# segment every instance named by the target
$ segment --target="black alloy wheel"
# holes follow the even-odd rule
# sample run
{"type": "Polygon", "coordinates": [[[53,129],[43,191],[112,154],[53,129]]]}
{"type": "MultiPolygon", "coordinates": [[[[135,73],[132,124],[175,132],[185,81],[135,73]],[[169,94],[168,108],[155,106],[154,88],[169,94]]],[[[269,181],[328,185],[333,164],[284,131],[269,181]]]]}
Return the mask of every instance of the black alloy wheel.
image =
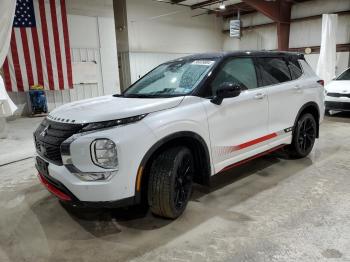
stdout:
{"type": "Polygon", "coordinates": [[[192,189],[192,185],[193,169],[194,169],[193,164],[193,160],[191,155],[187,154],[182,159],[179,165],[177,170],[175,179],[174,196],[174,202],[176,209],[180,210],[184,207],[183,206],[187,204],[188,199],[192,189]]]}
{"type": "Polygon", "coordinates": [[[292,143],[290,146],[290,155],[295,158],[302,158],[307,156],[311,151],[314,145],[317,133],[317,127],[315,118],[312,114],[306,113],[300,117],[297,123],[293,132],[293,136],[292,143]]]}
{"type": "Polygon", "coordinates": [[[313,121],[309,118],[303,118],[299,126],[299,134],[298,141],[300,149],[303,152],[301,153],[305,153],[312,150],[309,149],[312,149],[316,136],[316,127],[313,121]]]}
{"type": "Polygon", "coordinates": [[[152,212],[157,215],[168,218],[174,219],[180,216],[185,209],[190,198],[192,190],[193,178],[195,169],[194,158],[191,150],[183,146],[178,146],[176,147],[170,148],[162,152],[154,159],[150,169],[150,175],[148,183],[148,203],[152,212]]]}

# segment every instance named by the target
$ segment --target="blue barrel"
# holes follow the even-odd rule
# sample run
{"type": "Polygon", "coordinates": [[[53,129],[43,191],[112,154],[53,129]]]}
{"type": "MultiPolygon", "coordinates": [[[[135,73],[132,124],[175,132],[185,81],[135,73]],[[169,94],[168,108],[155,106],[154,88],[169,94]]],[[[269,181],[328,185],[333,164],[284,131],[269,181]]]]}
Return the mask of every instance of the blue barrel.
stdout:
{"type": "Polygon", "coordinates": [[[29,94],[31,103],[31,108],[32,114],[37,114],[46,113],[48,112],[47,101],[45,91],[41,90],[29,90],[29,94]]]}

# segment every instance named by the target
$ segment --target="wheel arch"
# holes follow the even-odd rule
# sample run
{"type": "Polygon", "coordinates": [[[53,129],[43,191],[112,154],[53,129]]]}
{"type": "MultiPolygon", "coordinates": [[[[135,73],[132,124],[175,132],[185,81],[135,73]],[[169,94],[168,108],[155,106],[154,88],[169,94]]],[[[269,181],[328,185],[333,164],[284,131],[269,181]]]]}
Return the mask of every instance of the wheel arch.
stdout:
{"type": "Polygon", "coordinates": [[[144,156],[139,166],[135,184],[135,192],[136,198],[139,202],[144,199],[147,193],[149,170],[153,159],[161,152],[167,148],[169,148],[172,146],[177,146],[181,145],[185,146],[189,148],[193,154],[195,159],[196,170],[194,178],[194,182],[203,185],[209,185],[210,178],[211,172],[211,161],[208,146],[204,139],[196,133],[189,131],[183,131],[174,133],[163,138],[156,142],[147,152],[144,156]]]}
{"type": "Polygon", "coordinates": [[[297,123],[297,122],[302,115],[306,113],[310,113],[311,114],[315,117],[317,129],[316,131],[316,135],[317,139],[319,136],[319,132],[320,116],[320,112],[318,104],[314,102],[308,102],[301,107],[295,119],[294,126],[292,127],[295,127],[297,123]]]}

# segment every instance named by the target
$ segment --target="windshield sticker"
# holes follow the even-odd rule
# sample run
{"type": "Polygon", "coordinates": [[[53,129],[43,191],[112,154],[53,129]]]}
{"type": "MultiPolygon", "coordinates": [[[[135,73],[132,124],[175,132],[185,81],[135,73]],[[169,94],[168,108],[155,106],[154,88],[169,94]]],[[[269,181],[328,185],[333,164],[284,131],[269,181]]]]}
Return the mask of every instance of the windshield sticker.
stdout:
{"type": "Polygon", "coordinates": [[[198,65],[211,66],[214,62],[215,61],[205,60],[196,60],[191,63],[194,65],[198,65]]]}

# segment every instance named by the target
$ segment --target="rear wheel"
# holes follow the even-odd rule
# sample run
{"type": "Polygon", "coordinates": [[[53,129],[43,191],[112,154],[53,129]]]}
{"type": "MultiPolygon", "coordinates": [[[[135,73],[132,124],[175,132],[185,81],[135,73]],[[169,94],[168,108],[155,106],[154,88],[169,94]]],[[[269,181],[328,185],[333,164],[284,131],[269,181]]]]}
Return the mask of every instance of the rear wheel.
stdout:
{"type": "Polygon", "coordinates": [[[316,139],[317,129],[316,121],[313,115],[308,112],[300,117],[297,123],[293,132],[292,144],[289,147],[289,155],[294,158],[302,158],[307,156],[311,151],[314,145],[315,139],[316,139]]]}
{"type": "Polygon", "coordinates": [[[194,160],[191,151],[185,147],[174,147],[159,154],[153,162],[150,171],[150,175],[148,189],[148,200],[152,213],[164,217],[174,219],[181,215],[185,209],[189,200],[192,190],[192,182],[194,170],[194,160]]]}

